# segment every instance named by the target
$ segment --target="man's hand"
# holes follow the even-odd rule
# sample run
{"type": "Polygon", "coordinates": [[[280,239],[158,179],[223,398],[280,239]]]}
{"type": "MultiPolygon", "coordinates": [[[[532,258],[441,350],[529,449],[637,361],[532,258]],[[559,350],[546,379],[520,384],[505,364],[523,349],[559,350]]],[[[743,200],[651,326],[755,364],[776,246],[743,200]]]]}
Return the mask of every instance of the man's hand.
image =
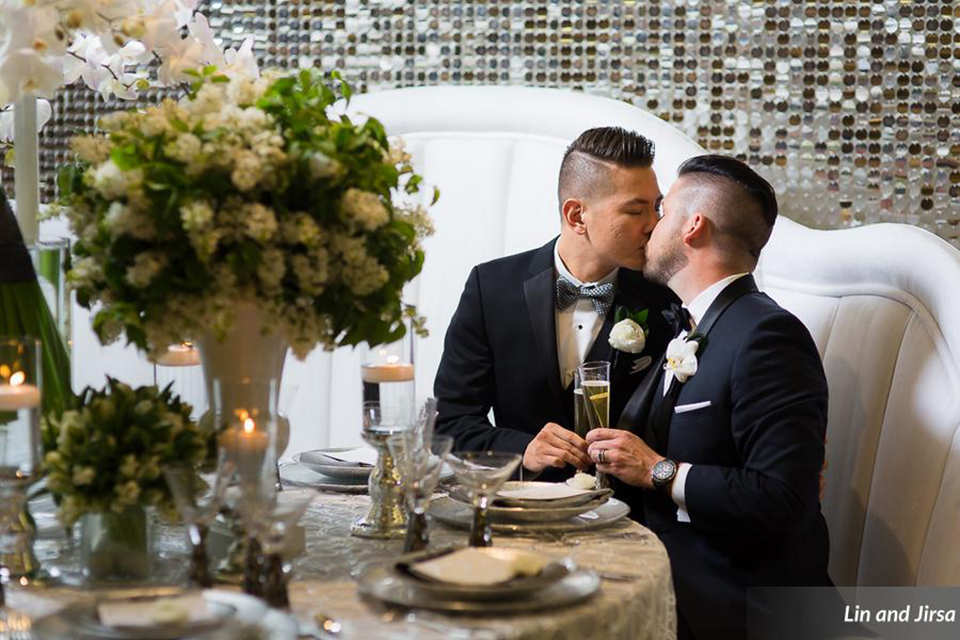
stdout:
{"type": "Polygon", "coordinates": [[[647,489],[653,489],[651,473],[653,466],[664,457],[653,450],[639,437],[628,431],[615,429],[595,429],[587,432],[588,452],[591,459],[597,462],[597,470],[612,475],[629,484],[647,489]]]}
{"type": "Polygon", "coordinates": [[[592,463],[587,452],[587,442],[573,432],[564,428],[558,424],[550,422],[546,424],[532,441],[528,444],[523,457],[523,467],[529,471],[538,473],[549,467],[563,468],[568,463],[582,471],[590,467],[592,463]]]}

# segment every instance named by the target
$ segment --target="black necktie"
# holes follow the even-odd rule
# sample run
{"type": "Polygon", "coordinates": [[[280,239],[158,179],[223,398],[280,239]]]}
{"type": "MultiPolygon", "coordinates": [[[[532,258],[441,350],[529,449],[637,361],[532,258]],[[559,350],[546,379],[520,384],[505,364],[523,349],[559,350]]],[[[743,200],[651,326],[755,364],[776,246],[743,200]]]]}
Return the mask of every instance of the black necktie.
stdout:
{"type": "Polygon", "coordinates": [[[676,303],[672,303],[669,308],[665,309],[662,313],[663,316],[673,329],[673,335],[677,336],[683,331],[690,331],[692,327],[691,316],[688,309],[676,303]]]}
{"type": "Polygon", "coordinates": [[[572,305],[580,298],[590,299],[597,313],[601,316],[605,316],[614,302],[615,291],[613,283],[578,286],[563,276],[559,276],[556,282],[556,303],[557,309],[562,311],[572,305]]]}

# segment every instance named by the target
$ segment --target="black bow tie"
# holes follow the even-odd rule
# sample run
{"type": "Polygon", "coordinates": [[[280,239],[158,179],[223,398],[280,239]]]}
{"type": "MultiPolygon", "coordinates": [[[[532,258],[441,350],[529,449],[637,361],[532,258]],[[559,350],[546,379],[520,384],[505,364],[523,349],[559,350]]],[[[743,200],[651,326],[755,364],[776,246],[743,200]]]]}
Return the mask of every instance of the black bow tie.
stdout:
{"type": "Polygon", "coordinates": [[[604,317],[613,304],[615,289],[612,283],[593,285],[578,286],[563,276],[559,276],[556,282],[556,303],[557,309],[562,311],[572,305],[580,298],[590,299],[597,314],[604,317]]]}
{"type": "Polygon", "coordinates": [[[669,308],[665,309],[662,314],[672,328],[674,335],[678,335],[683,331],[690,331],[692,327],[692,318],[688,309],[676,303],[672,303],[669,308]]]}

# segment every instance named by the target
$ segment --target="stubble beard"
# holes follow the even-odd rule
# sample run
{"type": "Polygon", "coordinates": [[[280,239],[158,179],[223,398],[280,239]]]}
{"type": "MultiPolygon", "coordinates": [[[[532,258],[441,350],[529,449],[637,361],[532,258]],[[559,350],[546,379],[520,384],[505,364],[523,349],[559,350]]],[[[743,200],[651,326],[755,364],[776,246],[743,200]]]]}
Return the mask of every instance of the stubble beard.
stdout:
{"type": "Polygon", "coordinates": [[[643,275],[648,281],[668,287],[669,280],[687,265],[688,259],[683,253],[679,242],[673,241],[658,255],[651,255],[647,246],[646,262],[643,271],[643,275]]]}

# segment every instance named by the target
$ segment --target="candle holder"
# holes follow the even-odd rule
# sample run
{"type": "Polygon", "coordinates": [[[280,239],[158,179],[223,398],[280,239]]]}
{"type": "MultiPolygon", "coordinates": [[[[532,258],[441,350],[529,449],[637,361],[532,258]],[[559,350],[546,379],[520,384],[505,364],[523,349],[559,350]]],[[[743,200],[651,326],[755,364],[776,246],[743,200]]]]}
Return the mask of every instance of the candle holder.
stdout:
{"type": "Polygon", "coordinates": [[[39,424],[41,401],[41,370],[42,354],[40,341],[26,339],[0,339],[0,483],[7,501],[20,505],[17,510],[20,515],[15,518],[5,518],[0,533],[0,564],[13,576],[31,578],[39,573],[39,564],[33,551],[34,530],[29,520],[22,517],[28,488],[42,477],[42,450],[39,424]]]}
{"type": "Polygon", "coordinates": [[[354,536],[378,539],[403,538],[406,533],[406,521],[400,489],[400,477],[387,443],[390,437],[408,431],[413,426],[412,403],[403,403],[384,405],[379,402],[368,401],[363,403],[363,439],[378,451],[378,460],[369,477],[369,490],[371,505],[369,513],[354,524],[351,531],[354,536]]]}
{"type": "MultiPolygon", "coordinates": [[[[169,346],[153,360],[153,370],[154,384],[162,388],[171,384],[182,400],[190,404],[193,409],[191,416],[194,420],[201,420],[209,405],[199,351],[193,342],[188,341],[169,346]]],[[[209,417],[204,421],[211,427],[209,417]]]]}
{"type": "Polygon", "coordinates": [[[408,328],[404,336],[394,342],[371,347],[362,346],[361,357],[362,401],[367,402],[379,402],[386,406],[408,405],[412,407],[415,400],[414,351],[413,332],[408,328]]]}

